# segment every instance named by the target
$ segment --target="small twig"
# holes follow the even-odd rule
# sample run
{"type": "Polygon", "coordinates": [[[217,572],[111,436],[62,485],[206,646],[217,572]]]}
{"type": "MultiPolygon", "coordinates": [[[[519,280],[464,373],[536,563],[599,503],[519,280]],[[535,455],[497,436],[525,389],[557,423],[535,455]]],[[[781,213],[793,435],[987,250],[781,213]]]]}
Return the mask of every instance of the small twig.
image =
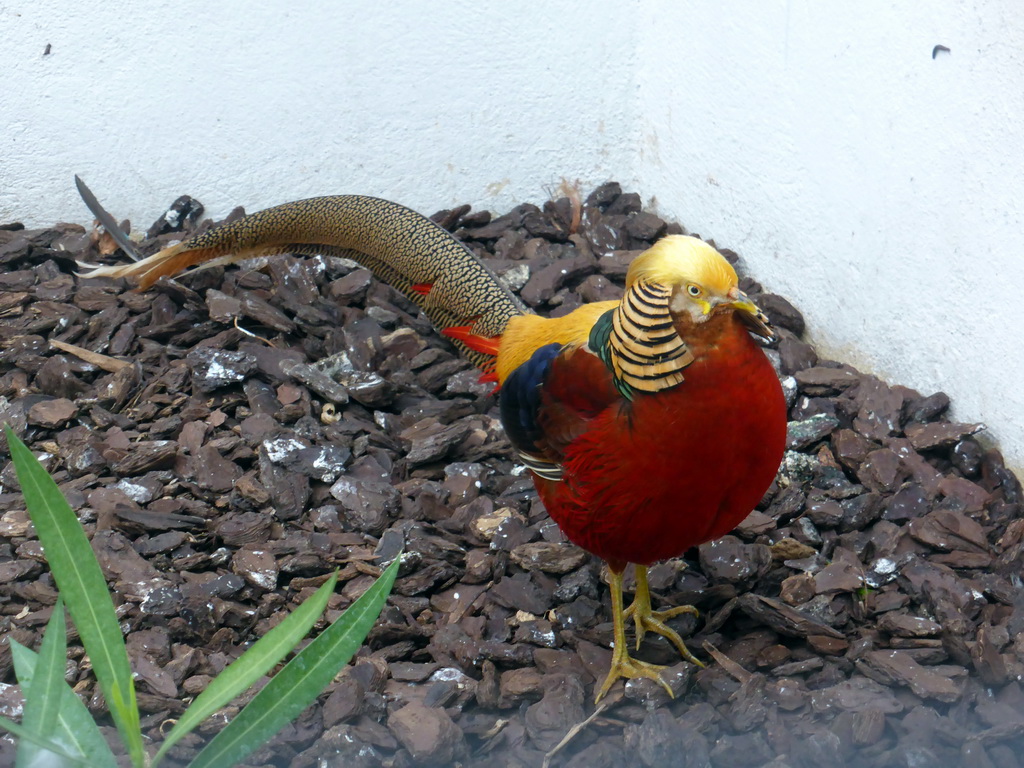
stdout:
{"type": "Polygon", "coordinates": [[[595,710],[591,715],[581,722],[573,726],[566,734],[559,743],[546,754],[542,764],[542,768],[549,768],[552,757],[566,746],[584,729],[614,704],[618,702],[618,699],[605,699],[595,710]]]}
{"type": "Polygon", "coordinates": [[[131,362],[121,360],[68,343],[51,339],[50,345],[56,348],[69,353],[107,372],[114,373],[131,366],[131,362]]]}
{"type": "Polygon", "coordinates": [[[741,683],[745,683],[751,676],[751,673],[744,669],[743,667],[713,646],[710,642],[704,641],[702,646],[728,674],[732,676],[741,683]]]}
{"type": "Polygon", "coordinates": [[[491,728],[486,732],[480,735],[484,742],[475,750],[474,755],[479,756],[489,751],[494,747],[496,737],[500,734],[511,721],[507,719],[499,718],[491,728]]]}
{"type": "Polygon", "coordinates": [[[276,349],[276,345],[271,341],[250,331],[239,326],[238,321],[238,317],[236,316],[233,322],[235,328],[244,334],[259,340],[271,347],[276,349]]]}

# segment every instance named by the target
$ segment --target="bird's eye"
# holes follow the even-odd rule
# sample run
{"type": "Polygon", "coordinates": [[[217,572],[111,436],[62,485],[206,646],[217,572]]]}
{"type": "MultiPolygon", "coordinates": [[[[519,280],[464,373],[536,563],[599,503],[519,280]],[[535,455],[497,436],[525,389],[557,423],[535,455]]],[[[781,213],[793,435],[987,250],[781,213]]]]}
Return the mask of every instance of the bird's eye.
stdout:
{"type": "Polygon", "coordinates": [[[693,284],[689,284],[687,288],[689,294],[694,297],[698,297],[702,295],[702,289],[698,286],[693,284]]]}

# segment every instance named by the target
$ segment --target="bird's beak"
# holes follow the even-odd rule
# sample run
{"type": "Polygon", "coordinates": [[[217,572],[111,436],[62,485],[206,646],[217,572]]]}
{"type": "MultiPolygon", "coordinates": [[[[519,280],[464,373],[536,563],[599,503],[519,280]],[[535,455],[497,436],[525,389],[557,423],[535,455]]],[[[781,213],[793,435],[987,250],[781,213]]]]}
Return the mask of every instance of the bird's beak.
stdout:
{"type": "Polygon", "coordinates": [[[737,289],[733,289],[736,297],[728,304],[736,309],[740,318],[748,327],[751,333],[758,337],[766,344],[775,344],[778,340],[778,336],[765,313],[751,301],[747,295],[737,289]]]}

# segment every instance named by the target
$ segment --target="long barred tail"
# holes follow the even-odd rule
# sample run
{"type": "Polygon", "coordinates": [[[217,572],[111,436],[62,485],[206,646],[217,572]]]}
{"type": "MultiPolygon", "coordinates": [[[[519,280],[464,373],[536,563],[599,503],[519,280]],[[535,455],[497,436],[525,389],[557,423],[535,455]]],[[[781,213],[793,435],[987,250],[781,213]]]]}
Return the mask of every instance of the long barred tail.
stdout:
{"type": "Polygon", "coordinates": [[[457,344],[469,360],[488,373],[493,372],[497,341],[509,319],[526,311],[519,302],[465,246],[437,224],[410,209],[383,199],[355,195],[310,198],[266,209],[173,246],[139,262],[120,266],[102,267],[86,273],[85,277],[107,276],[135,278],[144,290],[162,276],[172,276],[189,267],[213,262],[222,263],[282,253],[335,255],[353,259],[399,290],[424,310],[435,326],[457,344]]]}

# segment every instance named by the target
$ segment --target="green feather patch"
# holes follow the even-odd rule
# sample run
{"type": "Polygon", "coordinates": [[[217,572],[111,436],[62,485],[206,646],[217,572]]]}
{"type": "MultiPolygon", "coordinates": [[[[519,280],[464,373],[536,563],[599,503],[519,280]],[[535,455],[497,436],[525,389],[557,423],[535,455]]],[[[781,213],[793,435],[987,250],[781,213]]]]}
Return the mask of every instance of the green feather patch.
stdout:
{"type": "Polygon", "coordinates": [[[620,394],[627,400],[632,401],[633,397],[632,388],[617,375],[612,359],[614,354],[611,343],[611,335],[613,331],[613,318],[615,309],[611,309],[601,315],[592,328],[588,341],[589,348],[601,359],[613,376],[613,383],[620,394]]]}

